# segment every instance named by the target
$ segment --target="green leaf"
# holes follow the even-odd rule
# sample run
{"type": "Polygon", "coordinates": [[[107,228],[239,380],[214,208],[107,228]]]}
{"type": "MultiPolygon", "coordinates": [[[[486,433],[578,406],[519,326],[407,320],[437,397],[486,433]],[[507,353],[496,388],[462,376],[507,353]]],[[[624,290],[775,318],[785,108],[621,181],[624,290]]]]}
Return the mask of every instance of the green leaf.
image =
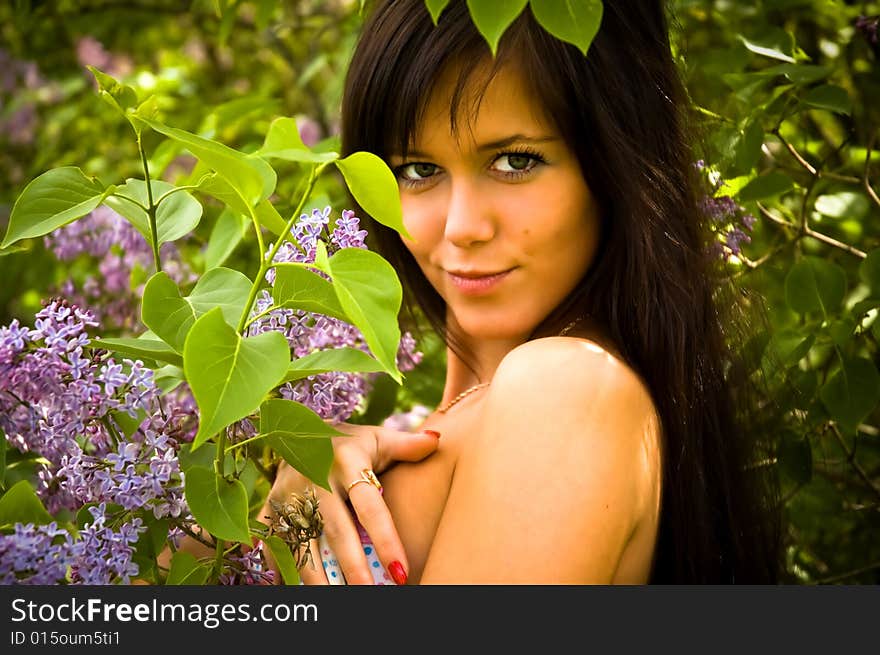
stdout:
{"type": "Polygon", "coordinates": [[[246,217],[250,217],[253,210],[260,225],[265,227],[277,235],[283,234],[287,225],[272,204],[267,200],[260,201],[253,209],[245,202],[238,191],[224,179],[215,174],[206,176],[198,181],[198,189],[225,203],[231,209],[246,217]]]}
{"type": "Polygon", "coordinates": [[[736,170],[746,173],[752,170],[756,164],[761,154],[761,149],[763,144],[764,132],[760,120],[756,119],[750,121],[741,134],[741,138],[737,142],[735,156],[735,160],[736,170]]]}
{"type": "MultiPolygon", "coordinates": [[[[158,206],[156,214],[157,235],[159,244],[176,240],[191,232],[198,225],[202,215],[202,205],[190,194],[184,191],[177,191],[166,199],[158,206]]],[[[113,195],[107,197],[104,204],[123,216],[142,234],[148,243],[152,244],[152,236],[147,213],[137,205],[119,196],[125,196],[136,200],[144,206],[148,206],[149,200],[145,181],[129,178],[124,186],[117,188],[113,195]]],[[[151,185],[154,203],[160,197],[176,186],[161,180],[152,180],[151,185]]]]}
{"type": "Polygon", "coordinates": [[[120,337],[114,338],[92,339],[90,345],[97,348],[102,348],[137,359],[156,360],[182,367],[183,361],[181,355],[166,343],[157,339],[120,337]]]}
{"type": "Polygon", "coordinates": [[[343,347],[317,351],[293,360],[284,379],[285,382],[302,379],[312,375],[333,371],[360,372],[365,373],[380,372],[384,371],[383,365],[364,351],[348,347],[343,347]]]}
{"type": "Polygon", "coordinates": [[[308,407],[297,402],[283,399],[270,399],[260,407],[260,434],[265,435],[267,443],[294,468],[320,486],[330,490],[328,478],[329,470],[332,463],[333,453],[329,438],[344,435],[326,422],[308,407]]]}
{"type": "Polygon", "coordinates": [[[229,481],[209,469],[194,465],[185,472],[185,494],[188,505],[197,523],[216,537],[220,539],[245,543],[250,543],[250,536],[248,520],[248,497],[244,485],[238,480],[229,481]]]}
{"type": "Polygon", "coordinates": [[[805,357],[815,342],[815,334],[806,334],[796,330],[785,329],[774,334],[771,341],[772,352],[783,366],[790,366],[795,364],[805,357]]]}
{"type": "Polygon", "coordinates": [[[245,309],[252,284],[251,280],[241,272],[230,268],[217,267],[204,274],[199,280],[186,300],[192,307],[197,318],[216,307],[220,308],[227,323],[235,327],[245,309]]]}
{"type": "Polygon", "coordinates": [[[185,338],[197,317],[194,308],[181,295],[176,283],[164,272],[160,271],[153,275],[144,286],[141,316],[142,322],[160,338],[178,352],[182,352],[185,338]]]}
{"type": "Polygon", "coordinates": [[[275,158],[289,161],[319,163],[333,161],[339,158],[339,154],[334,152],[314,153],[302,142],[298,127],[294,118],[282,117],[274,120],[271,124],[262,147],[256,154],[268,158],[275,158]]]}
{"type": "Polygon", "coordinates": [[[327,263],[336,293],[341,305],[355,326],[360,329],[372,353],[396,381],[401,382],[401,374],[396,365],[396,359],[400,338],[400,332],[397,319],[402,299],[402,288],[395,272],[389,263],[376,253],[368,250],[356,248],[343,248],[335,253],[327,263]]]}
{"type": "Polygon", "coordinates": [[[847,285],[846,273],[839,265],[817,257],[805,256],[790,269],[785,280],[785,288],[786,302],[793,311],[802,314],[814,311],[821,311],[824,316],[834,313],[839,309],[846,291],[847,285]]]}
{"type": "Polygon", "coordinates": [[[47,171],[29,183],[18,197],[12,209],[6,234],[0,248],[4,248],[21,239],[42,236],[73,221],[89,213],[101,204],[106,193],[112,192],[112,187],[106,190],[97,179],[87,177],[78,167],[62,167],[47,171]]]}
{"type": "Polygon", "coordinates": [[[128,118],[126,110],[137,105],[138,100],[136,91],[131,87],[121,83],[111,76],[90,65],[86,65],[88,69],[93,75],[98,84],[100,96],[124,116],[128,118]]]}
{"type": "Polygon", "coordinates": [[[796,484],[805,484],[809,482],[812,476],[813,465],[811,445],[808,438],[786,433],[781,440],[779,448],[778,457],[781,470],[796,484]]]}
{"type": "Polygon", "coordinates": [[[156,131],[177,141],[186,148],[196,157],[217,173],[248,206],[254,207],[271,195],[275,188],[277,177],[271,166],[258,156],[244,154],[225,145],[176,128],[169,127],[154,120],[142,118],[144,122],[156,131]]]}
{"type": "Polygon", "coordinates": [[[200,412],[199,430],[193,442],[193,448],[197,448],[213,435],[230,424],[253,413],[259,406],[267,393],[282,381],[290,361],[290,352],[286,338],[279,332],[272,331],[244,339],[224,321],[221,309],[216,307],[195,321],[184,343],[184,370],[200,412]]]}
{"type": "Polygon", "coordinates": [[[794,44],[794,37],[780,28],[769,28],[764,30],[762,34],[748,38],[742,35],[737,35],[748,50],[756,54],[793,64],[797,63],[793,56],[794,44]]]}
{"type": "Polygon", "coordinates": [[[28,480],[20,480],[7,490],[5,494],[0,498],[0,525],[11,525],[18,523],[48,524],[54,520],[45,508],[28,480]]]}
{"type": "Polygon", "coordinates": [[[845,317],[842,319],[834,321],[828,326],[829,333],[834,344],[842,348],[852,337],[856,328],[856,323],[851,317],[845,317]]]}
{"type": "Polygon", "coordinates": [[[155,582],[159,582],[159,572],[157,559],[166,545],[170,521],[166,519],[156,519],[151,512],[144,512],[142,518],[146,529],[139,537],[131,560],[138,566],[137,578],[142,579],[149,579],[155,582]]]}
{"type": "Polygon", "coordinates": [[[263,540],[269,549],[283,580],[286,585],[299,585],[300,581],[300,577],[296,567],[295,560],[288,544],[276,535],[272,535],[263,540]]]}
{"type": "Polygon", "coordinates": [[[738,198],[741,202],[753,201],[777,196],[790,190],[795,186],[792,179],[786,175],[778,171],[772,171],[769,173],[756,177],[739,191],[738,198]]]}
{"type": "Polygon", "coordinates": [[[348,322],[351,322],[341,305],[332,284],[317,274],[304,267],[293,264],[279,264],[275,266],[276,277],[272,292],[273,299],[277,306],[319,313],[348,322]]]}
{"type": "Polygon", "coordinates": [[[178,366],[170,364],[154,370],[153,379],[157,387],[161,390],[163,394],[167,394],[178,386],[185,380],[185,376],[183,370],[178,366]]]}
{"type": "Polygon", "coordinates": [[[880,248],[876,248],[868,252],[866,258],[860,263],[859,270],[860,277],[871,289],[874,294],[880,295],[880,248]]]}
{"type": "Polygon", "coordinates": [[[210,573],[210,567],[205,565],[200,564],[196,557],[185,551],[177,551],[172,557],[169,572],[165,584],[174,586],[181,585],[204,585],[210,573]]]}
{"type": "Polygon", "coordinates": [[[762,70],[760,73],[774,75],[783,75],[796,85],[813,83],[830,75],[831,69],[824,66],[799,64],[782,64],[762,70]]]}
{"type": "Polygon", "coordinates": [[[209,270],[222,265],[232,253],[241,241],[246,233],[248,222],[244,220],[241,214],[230,209],[226,208],[218,217],[212,229],[205,252],[205,269],[209,270]]]}
{"type": "Polygon", "coordinates": [[[852,102],[846,90],[838,86],[832,85],[822,85],[809,91],[806,95],[803,100],[805,104],[811,107],[847,115],[851,114],[852,108],[852,102]]]}
{"type": "Polygon", "coordinates": [[[403,236],[411,238],[403,224],[402,211],[398,183],[393,173],[381,158],[369,152],[355,152],[347,157],[334,162],[342,174],[348,187],[357,203],[371,216],[380,223],[394,229],[403,236]]]}
{"type": "Polygon", "coordinates": [[[449,3],[449,0],[425,0],[426,6],[431,16],[432,20],[436,26],[438,23],[439,18],[442,12],[449,3]]]}
{"type": "Polygon", "coordinates": [[[216,307],[220,307],[225,321],[232,326],[236,326],[244,309],[252,282],[243,274],[232,269],[218,267],[211,270],[201,277],[188,297],[181,297],[178,287],[166,273],[160,272],[153,275],[144,288],[142,308],[142,322],[164,341],[178,352],[182,352],[186,336],[196,319],[216,307]]]}
{"type": "Polygon", "coordinates": [[[466,0],[471,17],[478,30],[487,42],[494,58],[497,52],[497,47],[501,37],[506,29],[517,17],[528,4],[528,0],[506,0],[502,2],[495,0],[466,0]]]}
{"type": "Polygon", "coordinates": [[[820,398],[832,417],[842,425],[848,432],[854,432],[859,424],[872,412],[880,399],[880,374],[871,360],[861,357],[843,359],[841,367],[820,390],[820,398]]]}
{"type": "Polygon", "coordinates": [[[815,210],[825,216],[840,219],[852,219],[861,220],[867,216],[871,208],[867,197],[861,193],[844,191],[831,194],[824,194],[817,197],[815,203],[815,210]]]}
{"type": "Polygon", "coordinates": [[[601,0],[530,0],[530,7],[535,17],[541,26],[551,34],[561,40],[575,45],[586,56],[590,45],[598,31],[603,16],[603,4],[601,0]]]}

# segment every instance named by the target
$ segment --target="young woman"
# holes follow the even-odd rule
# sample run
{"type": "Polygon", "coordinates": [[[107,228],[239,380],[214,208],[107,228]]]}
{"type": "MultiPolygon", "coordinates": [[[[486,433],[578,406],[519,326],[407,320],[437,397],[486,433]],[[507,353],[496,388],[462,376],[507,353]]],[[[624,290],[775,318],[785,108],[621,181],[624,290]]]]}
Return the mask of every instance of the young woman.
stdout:
{"type": "MultiPolygon", "coordinates": [[[[342,426],[354,436],[334,439],[333,493],[319,492],[325,526],[321,549],[313,545],[313,558],[326,564],[300,571],[306,584],[327,583],[327,561],[337,562],[347,583],[371,583],[370,552],[397,583],[775,583],[779,566],[778,519],[772,485],[766,482],[752,435],[742,427],[727,372],[731,368],[705,227],[697,207],[682,88],[670,51],[662,0],[605,3],[603,22],[587,56],[543,31],[527,8],[507,30],[494,59],[462,2],[451,2],[434,26],[422,0],[379,0],[365,26],[348,72],[343,105],[343,151],[370,151],[384,158],[398,178],[408,240],[377,224],[370,227],[376,246],[397,269],[409,298],[448,344],[444,399],[414,434],[363,426],[342,426]]],[[[270,496],[278,500],[314,487],[296,471],[283,466],[270,496]]]]}

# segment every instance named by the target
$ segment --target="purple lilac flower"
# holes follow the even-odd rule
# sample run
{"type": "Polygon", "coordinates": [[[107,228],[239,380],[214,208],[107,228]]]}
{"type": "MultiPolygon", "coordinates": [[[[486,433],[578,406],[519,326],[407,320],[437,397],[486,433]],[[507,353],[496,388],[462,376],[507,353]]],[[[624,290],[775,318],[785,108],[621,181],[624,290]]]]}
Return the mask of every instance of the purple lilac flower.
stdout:
{"type": "MultiPolygon", "coordinates": [[[[306,311],[290,309],[274,309],[271,294],[264,289],[256,300],[253,316],[265,314],[250,324],[248,332],[251,336],[271,330],[285,334],[294,357],[302,357],[313,352],[329,348],[350,347],[370,352],[362,333],[354,326],[338,319],[306,311]]],[[[361,408],[376,376],[342,372],[329,372],[316,375],[282,386],[279,391],[282,397],[303,403],[324,418],[337,422],[344,421],[361,408]]],[[[331,207],[315,209],[309,214],[303,214],[291,230],[293,240],[283,242],[272,261],[308,263],[314,262],[318,240],[323,240],[330,255],[342,248],[365,248],[366,231],[361,229],[359,219],[351,210],[344,210],[331,232],[329,228],[331,207]]],[[[417,352],[413,336],[407,333],[402,336],[396,362],[401,371],[411,370],[422,360],[422,353],[417,352]]],[[[275,271],[271,268],[267,273],[267,281],[274,286],[275,271]]]]}
{"type": "Polygon", "coordinates": [[[710,227],[717,237],[710,247],[713,255],[726,260],[741,255],[743,244],[752,242],[748,232],[752,231],[757,219],[730,196],[721,194],[720,191],[726,184],[713,173],[703,160],[695,162],[695,168],[702,173],[711,189],[708,193],[699,200],[698,207],[703,215],[709,219],[710,227]]]}
{"type": "Polygon", "coordinates": [[[856,20],[854,25],[858,31],[860,31],[869,44],[876,46],[880,43],[880,16],[870,16],[860,15],[856,20]]]}
{"type": "Polygon", "coordinates": [[[67,577],[68,567],[74,559],[69,534],[54,522],[45,525],[40,525],[15,523],[13,534],[0,534],[0,584],[52,585],[64,582],[67,577]]]}
{"type": "Polygon", "coordinates": [[[193,439],[196,407],[186,386],[162,398],[153,380],[153,372],[138,361],[123,359],[120,365],[109,354],[91,350],[85,328],[96,324],[89,313],[61,300],[52,300],[36,315],[34,330],[23,328],[15,321],[0,330],[0,424],[10,445],[23,452],[37,452],[48,461],[38,473],[37,491],[52,514],[62,508],[75,509],[92,502],[110,502],[131,510],[145,508],[159,517],[189,517],[183,493],[183,477],[176,455],[180,442],[193,439]],[[127,437],[118,419],[123,413],[140,422],[132,434],[127,437]]]}
{"type": "Polygon", "coordinates": [[[71,564],[71,581],[76,584],[103,585],[119,582],[127,585],[132,577],[138,574],[138,566],[131,561],[134,551],[133,545],[137,542],[140,534],[146,530],[139,517],[123,523],[115,530],[105,524],[107,520],[105,503],[88,508],[94,520],[84,526],[70,546],[73,558],[71,564]]]}

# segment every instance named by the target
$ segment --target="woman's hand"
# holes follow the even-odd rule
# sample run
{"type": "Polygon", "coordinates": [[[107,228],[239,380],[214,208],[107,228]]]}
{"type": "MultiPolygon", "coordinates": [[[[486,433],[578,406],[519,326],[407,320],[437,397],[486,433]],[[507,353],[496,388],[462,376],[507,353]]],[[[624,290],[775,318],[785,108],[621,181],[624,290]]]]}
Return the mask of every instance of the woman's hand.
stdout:
{"type": "MultiPolygon", "coordinates": [[[[279,467],[275,481],[259,517],[271,516],[270,498],[281,503],[294,492],[301,494],[308,489],[314,489],[319,501],[319,508],[324,524],[324,538],[334,553],[348,584],[373,584],[373,578],[368,566],[356,525],[346,501],[350,502],[358,520],[371,538],[378,558],[397,584],[404,584],[409,567],[406,554],[388,509],[378,488],[371,484],[350,484],[362,477],[362,471],[369,468],[378,476],[396,461],[418,462],[437,450],[439,433],[433,432],[404,432],[381,427],[342,423],[334,427],[352,436],[332,438],[334,457],[329,476],[332,494],[321,488],[283,461],[279,467]]],[[[312,564],[308,564],[299,571],[304,584],[328,584],[322,565],[317,540],[311,542],[312,564]]],[[[280,575],[274,562],[269,557],[271,566],[280,582],[280,575]]]]}

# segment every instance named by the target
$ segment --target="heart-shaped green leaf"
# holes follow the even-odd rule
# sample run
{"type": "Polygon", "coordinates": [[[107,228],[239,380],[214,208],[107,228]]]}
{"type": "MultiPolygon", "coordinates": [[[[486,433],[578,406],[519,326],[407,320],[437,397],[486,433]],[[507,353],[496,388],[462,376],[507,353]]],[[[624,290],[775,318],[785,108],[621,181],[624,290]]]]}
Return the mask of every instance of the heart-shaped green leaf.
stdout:
{"type": "Polygon", "coordinates": [[[298,471],[323,488],[330,490],[328,476],[333,457],[333,452],[330,437],[343,435],[306,406],[296,402],[283,399],[270,399],[261,405],[260,418],[260,433],[264,435],[269,446],[298,471]]]}
{"type": "Polygon", "coordinates": [[[840,368],[821,389],[820,398],[831,415],[847,431],[854,432],[858,425],[870,414],[880,401],[880,374],[872,361],[861,357],[844,359],[840,368]]]}
{"type": "MultiPolygon", "coordinates": [[[[192,195],[184,191],[177,191],[164,200],[158,207],[156,217],[158,244],[174,241],[188,234],[198,225],[202,215],[202,206],[192,195]]],[[[122,187],[118,187],[112,196],[106,197],[105,204],[126,218],[144,237],[149,244],[153,242],[147,213],[137,205],[121,197],[125,196],[134,199],[144,206],[148,206],[149,200],[145,181],[129,178],[122,187]]],[[[160,180],[153,180],[151,185],[154,202],[176,186],[160,180]]]]}
{"type": "Polygon", "coordinates": [[[142,308],[142,321],[159,337],[178,352],[182,352],[186,336],[196,319],[216,307],[220,308],[227,323],[235,326],[244,310],[252,282],[238,270],[216,267],[201,277],[188,297],[182,298],[176,284],[163,272],[155,273],[147,283],[144,289],[142,308]]]}
{"type": "Polygon", "coordinates": [[[471,17],[478,30],[487,42],[494,58],[497,52],[497,47],[501,37],[506,29],[517,17],[528,4],[528,0],[506,0],[502,2],[495,0],[466,0],[471,17]]]}
{"type": "Polygon", "coordinates": [[[601,0],[530,0],[530,8],[539,24],[551,34],[559,39],[575,45],[586,56],[590,45],[597,33],[602,19],[603,5],[601,0]]]}
{"type": "Polygon", "coordinates": [[[183,360],[180,354],[163,341],[156,339],[120,337],[119,338],[91,339],[91,346],[102,348],[134,358],[160,361],[182,367],[183,360]]]}
{"type": "Polygon", "coordinates": [[[45,508],[28,480],[20,480],[7,490],[5,494],[0,498],[0,526],[9,526],[20,523],[48,524],[54,520],[45,508]]]}
{"type": "Polygon", "coordinates": [[[368,152],[355,152],[347,157],[334,162],[342,174],[350,191],[359,205],[378,222],[391,228],[406,237],[410,237],[403,224],[402,211],[398,184],[394,174],[380,157],[368,152]]]}
{"type": "Polygon", "coordinates": [[[189,507],[198,524],[219,539],[249,543],[250,537],[248,518],[248,498],[244,485],[238,480],[229,481],[207,468],[195,466],[188,469],[185,474],[185,496],[189,507]]]}
{"type": "Polygon", "coordinates": [[[12,209],[6,234],[0,248],[4,248],[22,239],[42,236],[79,218],[90,212],[100,205],[106,194],[112,192],[113,187],[106,189],[97,179],[87,177],[78,167],[62,167],[47,171],[30,182],[18,197],[12,209]]]}
{"type": "Polygon", "coordinates": [[[360,248],[343,248],[335,253],[326,264],[333,281],[333,286],[341,305],[355,326],[360,329],[372,353],[396,381],[401,382],[401,374],[397,367],[396,359],[400,338],[397,316],[402,302],[402,288],[395,272],[389,263],[376,253],[360,248]]]}
{"type": "Polygon", "coordinates": [[[845,271],[838,265],[817,257],[805,256],[791,268],[785,279],[786,303],[797,313],[803,314],[813,311],[821,311],[824,316],[834,313],[839,309],[846,291],[847,280],[845,271]]]}
{"type": "Polygon", "coordinates": [[[289,545],[276,535],[272,535],[263,540],[266,545],[269,549],[283,580],[286,585],[299,585],[300,581],[300,577],[289,545]]]}
{"type": "Polygon", "coordinates": [[[219,215],[212,229],[205,252],[205,269],[209,270],[222,265],[232,253],[241,241],[247,232],[248,222],[236,211],[226,208],[219,215]]]}
{"type": "Polygon", "coordinates": [[[197,448],[218,431],[255,411],[269,391],[282,381],[290,362],[290,352],[286,338],[280,332],[270,331],[244,340],[224,319],[220,308],[215,308],[198,318],[189,331],[184,346],[184,370],[200,412],[199,430],[193,442],[193,448],[197,448]]]}
{"type": "Polygon", "coordinates": [[[783,173],[776,171],[771,172],[757,177],[752,180],[741,189],[737,195],[738,199],[743,202],[763,199],[780,195],[790,190],[794,187],[794,183],[792,179],[783,173]]]}
{"type": "Polygon", "coordinates": [[[198,188],[202,191],[226,204],[229,208],[244,216],[250,217],[252,210],[261,226],[265,227],[277,235],[283,234],[287,225],[272,204],[267,200],[263,200],[252,208],[247,204],[236,189],[223,178],[215,174],[211,174],[199,179],[198,188]]]}
{"type": "Polygon", "coordinates": [[[350,321],[338,299],[332,284],[317,274],[298,264],[279,264],[275,266],[276,277],[272,292],[273,300],[277,306],[319,313],[346,321],[350,321]]]}
{"type": "Polygon", "coordinates": [[[191,152],[196,157],[217,173],[240,198],[248,206],[253,207],[269,197],[275,188],[277,177],[271,166],[258,156],[244,154],[218,142],[179,129],[166,126],[158,121],[142,118],[142,120],[154,130],[177,141],[191,152]]]}
{"type": "Polygon", "coordinates": [[[339,158],[338,153],[332,152],[316,153],[311,151],[302,141],[295,119],[287,117],[282,117],[274,120],[270,126],[262,148],[256,153],[262,157],[301,162],[320,163],[332,161],[339,158]]]}
{"type": "Polygon", "coordinates": [[[440,15],[449,3],[449,0],[425,0],[425,3],[428,10],[435,25],[437,26],[440,15]]]}
{"type": "Polygon", "coordinates": [[[822,109],[842,114],[849,115],[852,110],[852,102],[846,90],[841,87],[834,85],[822,85],[809,91],[804,98],[804,103],[810,107],[818,109],[822,109]]]}
{"type": "Polygon", "coordinates": [[[346,347],[317,351],[293,360],[284,379],[286,382],[305,378],[309,376],[332,371],[358,372],[367,373],[384,371],[382,364],[368,354],[358,349],[346,347]]]}
{"type": "Polygon", "coordinates": [[[210,567],[202,564],[191,554],[185,551],[176,551],[172,557],[169,572],[165,584],[170,586],[185,585],[203,585],[206,581],[210,572],[210,567]]]}

